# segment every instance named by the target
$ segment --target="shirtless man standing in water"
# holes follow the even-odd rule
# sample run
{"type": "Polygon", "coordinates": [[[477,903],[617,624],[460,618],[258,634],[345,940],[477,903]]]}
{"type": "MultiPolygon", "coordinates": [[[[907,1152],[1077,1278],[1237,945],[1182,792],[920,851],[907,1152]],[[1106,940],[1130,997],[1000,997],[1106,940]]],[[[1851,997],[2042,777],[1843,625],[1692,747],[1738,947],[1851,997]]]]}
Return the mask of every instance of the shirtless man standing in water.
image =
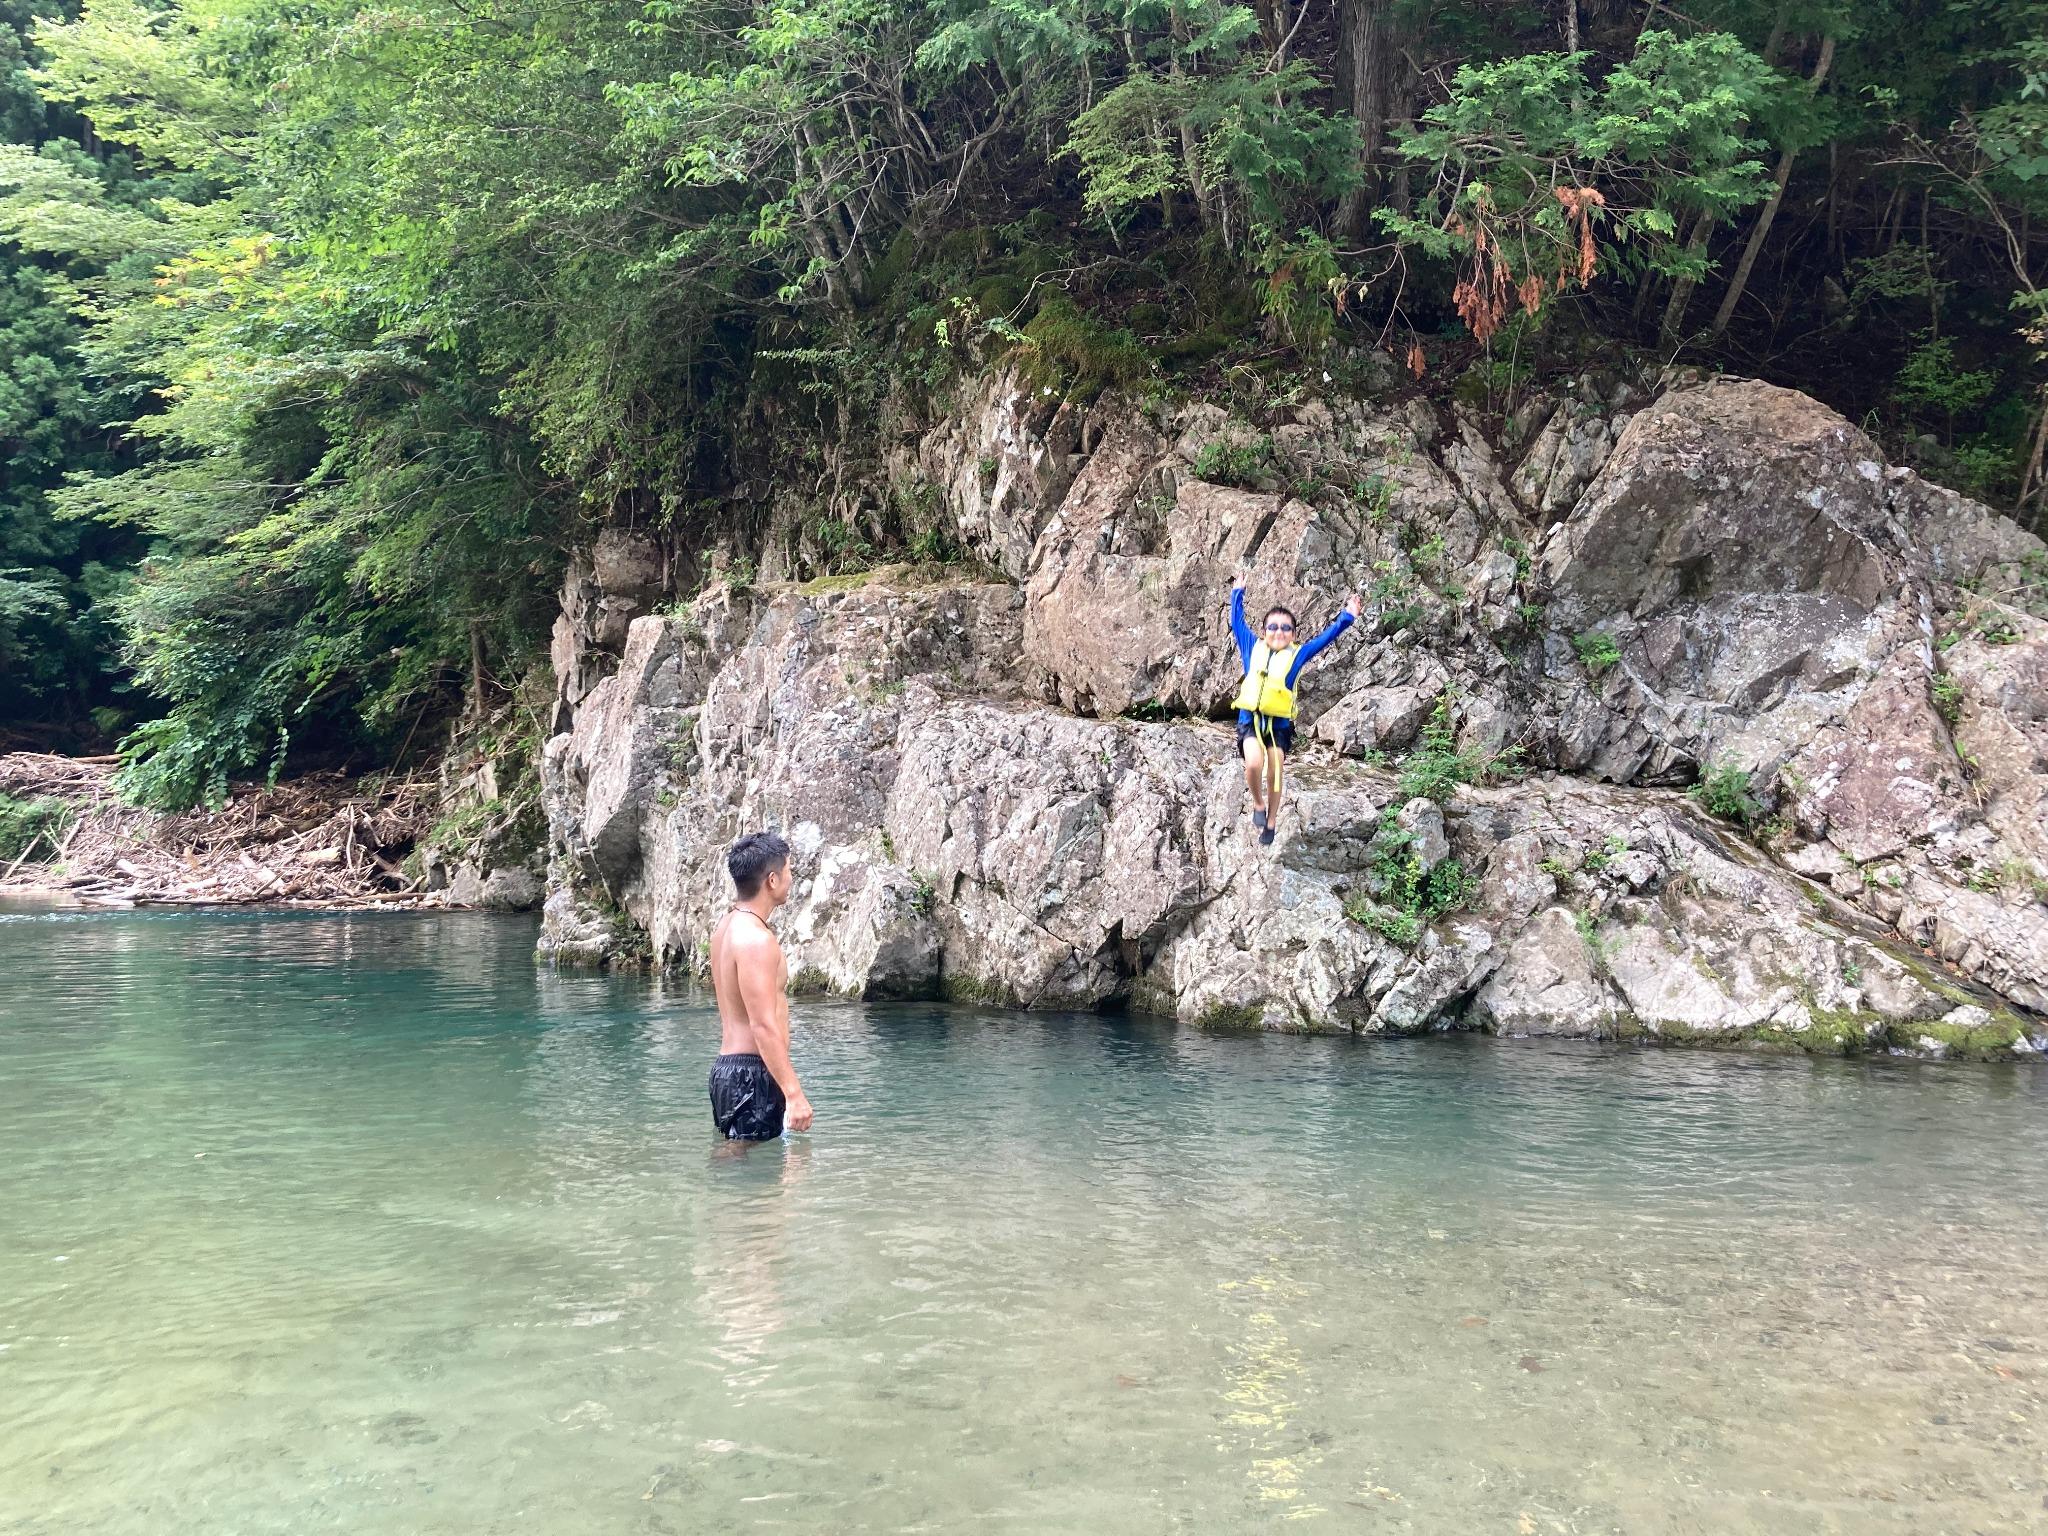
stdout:
{"type": "Polygon", "coordinates": [[[779,942],[766,919],[792,894],[788,844],[774,833],[754,833],[740,839],[728,853],[728,866],[739,900],[715,928],[711,942],[711,972],[722,1029],[721,1054],[710,1073],[709,1090],[716,1128],[730,1141],[774,1140],[784,1130],[807,1131],[814,1116],[791,1061],[786,966],[779,942]]]}

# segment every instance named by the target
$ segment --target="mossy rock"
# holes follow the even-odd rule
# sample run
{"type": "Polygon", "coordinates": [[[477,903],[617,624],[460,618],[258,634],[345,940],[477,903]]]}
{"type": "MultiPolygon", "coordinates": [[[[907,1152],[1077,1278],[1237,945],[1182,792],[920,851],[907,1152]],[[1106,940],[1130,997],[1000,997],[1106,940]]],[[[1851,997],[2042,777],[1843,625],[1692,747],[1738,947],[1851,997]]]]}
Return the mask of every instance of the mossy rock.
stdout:
{"type": "Polygon", "coordinates": [[[969,1005],[996,1007],[1016,1007],[1014,996],[1003,984],[968,975],[946,974],[940,978],[940,993],[946,1001],[969,1005]]]}
{"type": "Polygon", "coordinates": [[[1204,1010],[1197,1020],[1197,1027],[1206,1031],[1246,1031],[1262,1029],[1264,1022],[1264,1011],[1256,1005],[1236,1005],[1217,1003],[1204,1010]]]}
{"type": "Polygon", "coordinates": [[[842,997],[852,995],[845,990],[834,985],[827,973],[820,968],[806,965],[793,974],[789,983],[789,994],[793,997],[842,997]]]}
{"type": "Polygon", "coordinates": [[[2009,1059],[2024,1033],[2023,1025],[2017,1016],[2009,1012],[1993,1013],[1982,1025],[1955,1024],[1940,1020],[1893,1024],[1888,1031],[1887,1040],[1894,1048],[1915,1052],[1925,1052],[1924,1040],[1936,1041],[1947,1057],[1977,1060],[2009,1059]]]}
{"type": "Polygon", "coordinates": [[[1128,329],[1107,327],[1081,311],[1066,296],[1057,294],[1046,299],[1024,331],[1029,343],[1020,350],[1024,376],[1035,386],[1062,391],[1071,399],[1086,403],[1110,386],[1133,387],[1150,375],[1153,365],[1151,356],[1128,329]]]}

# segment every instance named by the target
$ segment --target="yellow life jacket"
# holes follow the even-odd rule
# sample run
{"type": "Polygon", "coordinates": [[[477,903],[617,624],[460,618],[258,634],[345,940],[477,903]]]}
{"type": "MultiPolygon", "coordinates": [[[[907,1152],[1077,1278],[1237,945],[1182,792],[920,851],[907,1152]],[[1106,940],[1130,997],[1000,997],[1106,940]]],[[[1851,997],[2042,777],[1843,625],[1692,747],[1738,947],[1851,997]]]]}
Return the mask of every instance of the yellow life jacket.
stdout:
{"type": "Polygon", "coordinates": [[[1247,671],[1233,707],[1279,719],[1293,719],[1295,712],[1295,696],[1286,683],[1300,646],[1291,646],[1275,651],[1261,639],[1254,644],[1247,671]]]}

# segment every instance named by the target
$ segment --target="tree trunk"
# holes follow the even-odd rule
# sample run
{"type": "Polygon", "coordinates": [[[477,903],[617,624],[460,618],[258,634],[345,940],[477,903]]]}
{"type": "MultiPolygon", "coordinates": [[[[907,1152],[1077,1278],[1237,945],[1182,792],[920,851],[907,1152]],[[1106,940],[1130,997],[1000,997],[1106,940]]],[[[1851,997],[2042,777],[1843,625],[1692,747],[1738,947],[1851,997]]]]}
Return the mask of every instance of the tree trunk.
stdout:
{"type": "MultiPolygon", "coordinates": [[[[1726,294],[1712,324],[1712,335],[1717,339],[1725,331],[1741,298],[1782,203],[1797,151],[1789,149],[1782,153],[1776,171],[1774,188],[1760,213],[1726,294]]],[[[1835,37],[1824,38],[1814,72],[1807,82],[1808,93],[1817,95],[1830,69],[1836,45],[1835,37]]]]}
{"type": "MultiPolygon", "coordinates": [[[[2043,389],[2041,403],[2041,410],[2016,509],[2023,512],[2030,500],[2038,501],[2044,508],[2048,508],[2048,473],[2044,473],[2044,458],[2048,458],[2048,388],[2043,389]]],[[[2036,527],[2048,527],[2048,521],[2037,517],[2036,527]]]]}
{"type": "MultiPolygon", "coordinates": [[[[1688,276],[1675,279],[1660,329],[1660,346],[1670,352],[1682,338],[1684,318],[1697,280],[1688,276]]],[[[1704,256],[1712,223],[1711,215],[1703,211],[1697,215],[1686,249],[1687,256],[1695,259],[1704,256]]]]}
{"type": "Polygon", "coordinates": [[[1338,45],[1336,61],[1336,100],[1351,111],[1360,132],[1360,184],[1341,201],[1337,215],[1337,229],[1346,239],[1359,240],[1367,235],[1369,213],[1381,201],[1385,181],[1380,159],[1386,145],[1388,124],[1401,57],[1401,40],[1396,14],[1398,0],[1338,0],[1338,45]]]}
{"type": "Polygon", "coordinates": [[[469,634],[471,657],[471,697],[469,703],[471,716],[481,721],[488,713],[485,698],[488,675],[485,658],[484,626],[482,619],[472,618],[469,624],[469,634]]]}

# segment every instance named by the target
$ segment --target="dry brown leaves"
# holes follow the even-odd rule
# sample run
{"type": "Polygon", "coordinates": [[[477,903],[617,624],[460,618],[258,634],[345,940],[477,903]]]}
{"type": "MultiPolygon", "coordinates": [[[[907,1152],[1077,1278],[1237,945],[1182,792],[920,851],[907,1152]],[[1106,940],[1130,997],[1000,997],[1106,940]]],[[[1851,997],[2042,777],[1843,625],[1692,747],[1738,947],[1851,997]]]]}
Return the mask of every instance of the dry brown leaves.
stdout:
{"type": "Polygon", "coordinates": [[[398,863],[431,824],[436,803],[433,778],[351,779],[338,772],[310,773],[274,786],[240,785],[224,808],[163,815],[122,804],[111,789],[115,760],[14,752],[0,756],[0,792],[26,799],[49,795],[69,802],[78,817],[55,857],[21,867],[0,890],[60,892],[92,905],[275,903],[355,908],[420,901],[398,863]]]}

